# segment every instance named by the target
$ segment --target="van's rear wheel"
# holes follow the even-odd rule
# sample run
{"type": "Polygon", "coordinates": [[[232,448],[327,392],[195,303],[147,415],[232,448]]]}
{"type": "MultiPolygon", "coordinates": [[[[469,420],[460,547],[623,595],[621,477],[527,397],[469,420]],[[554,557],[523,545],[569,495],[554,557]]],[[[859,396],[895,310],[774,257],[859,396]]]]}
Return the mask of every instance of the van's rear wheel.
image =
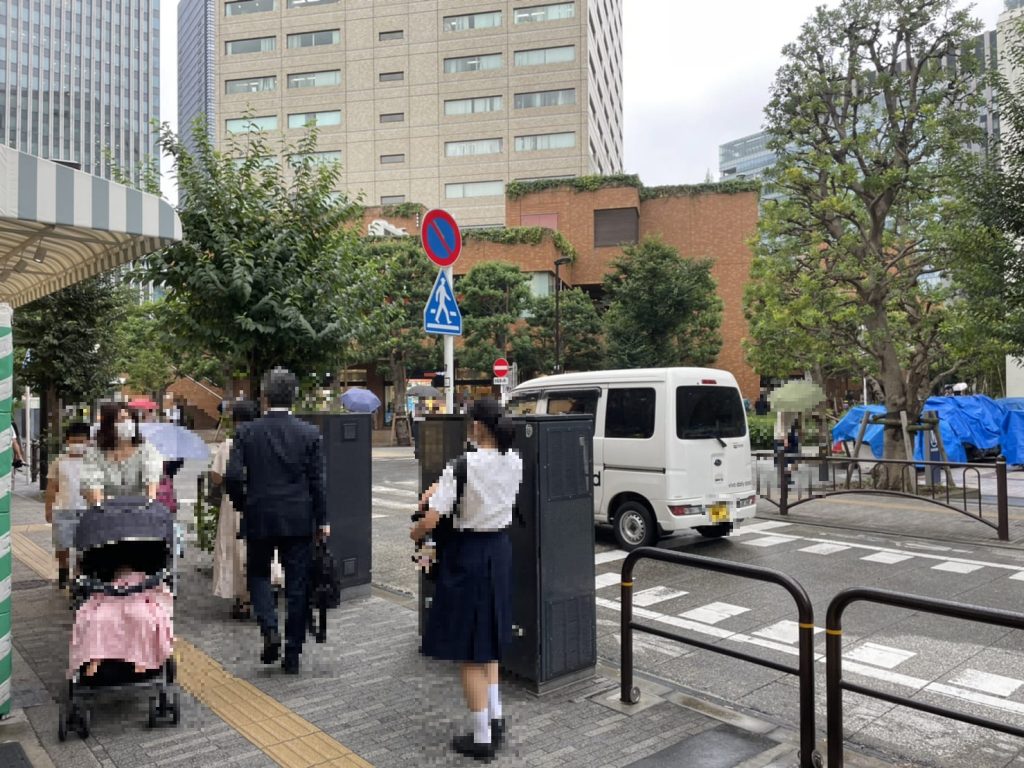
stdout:
{"type": "Polygon", "coordinates": [[[707,538],[721,538],[727,536],[732,530],[732,523],[720,523],[715,525],[701,526],[697,526],[696,529],[701,535],[707,538]]]}
{"type": "Polygon", "coordinates": [[[615,537],[619,547],[628,551],[643,546],[651,546],[656,543],[658,536],[657,527],[653,516],[648,508],[638,501],[626,501],[618,507],[615,516],[613,528],[615,537]]]}

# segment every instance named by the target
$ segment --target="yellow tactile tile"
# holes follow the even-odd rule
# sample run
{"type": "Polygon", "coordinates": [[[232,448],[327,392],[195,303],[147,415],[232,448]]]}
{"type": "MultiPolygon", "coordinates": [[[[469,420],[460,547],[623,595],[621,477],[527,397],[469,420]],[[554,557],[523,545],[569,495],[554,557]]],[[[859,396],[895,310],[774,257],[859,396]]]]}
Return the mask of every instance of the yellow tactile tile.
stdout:
{"type": "Polygon", "coordinates": [[[11,527],[12,533],[34,533],[48,531],[52,528],[49,523],[40,523],[38,524],[25,524],[15,525],[11,527]]]}
{"type": "Polygon", "coordinates": [[[36,544],[23,533],[13,533],[11,538],[14,554],[20,561],[44,578],[54,580],[57,576],[57,569],[56,562],[51,553],[36,544]]]}
{"type": "Polygon", "coordinates": [[[340,758],[347,758],[350,752],[341,745],[322,732],[319,731],[304,737],[284,742],[270,747],[266,751],[274,760],[286,768],[310,768],[314,766],[321,766],[340,758]]]}

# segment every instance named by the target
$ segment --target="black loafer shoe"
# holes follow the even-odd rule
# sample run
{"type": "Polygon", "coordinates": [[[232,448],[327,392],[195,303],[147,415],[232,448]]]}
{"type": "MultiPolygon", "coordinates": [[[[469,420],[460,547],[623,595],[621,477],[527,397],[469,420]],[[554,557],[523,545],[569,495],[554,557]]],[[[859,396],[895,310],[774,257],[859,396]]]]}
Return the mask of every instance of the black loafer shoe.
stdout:
{"type": "Polygon", "coordinates": [[[506,729],[506,723],[504,718],[499,718],[490,720],[492,744],[496,750],[500,749],[503,745],[505,739],[506,729]]]}
{"type": "Polygon", "coordinates": [[[283,670],[286,674],[297,675],[300,669],[299,658],[286,655],[282,661],[282,666],[283,670]]]}
{"type": "Polygon", "coordinates": [[[461,736],[456,736],[453,740],[452,745],[454,750],[461,754],[483,762],[491,762],[495,756],[495,748],[493,743],[485,744],[476,743],[472,733],[468,733],[461,736]]]}
{"type": "Polygon", "coordinates": [[[264,635],[264,648],[261,654],[261,661],[265,664],[272,664],[280,658],[281,643],[280,634],[276,631],[272,631],[264,635]]]}

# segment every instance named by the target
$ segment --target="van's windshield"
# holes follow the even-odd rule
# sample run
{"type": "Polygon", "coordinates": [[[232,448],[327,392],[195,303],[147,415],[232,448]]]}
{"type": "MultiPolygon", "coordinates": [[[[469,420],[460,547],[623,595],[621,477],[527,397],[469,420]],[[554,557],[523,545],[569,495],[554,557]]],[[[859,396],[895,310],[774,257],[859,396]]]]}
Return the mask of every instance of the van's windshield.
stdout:
{"type": "Polygon", "coordinates": [[[746,435],[746,425],[742,403],[738,390],[732,387],[718,386],[679,386],[676,392],[676,404],[677,434],[679,439],[734,438],[746,435]]]}

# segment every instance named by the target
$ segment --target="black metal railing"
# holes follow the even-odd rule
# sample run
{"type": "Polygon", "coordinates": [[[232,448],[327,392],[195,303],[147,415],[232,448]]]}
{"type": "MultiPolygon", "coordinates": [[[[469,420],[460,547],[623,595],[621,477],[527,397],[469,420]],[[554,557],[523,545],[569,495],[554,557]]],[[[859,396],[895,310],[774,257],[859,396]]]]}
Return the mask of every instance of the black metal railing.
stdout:
{"type": "Polygon", "coordinates": [[[634,705],[640,698],[640,690],[633,685],[633,631],[639,631],[762,666],[799,677],[800,740],[800,768],[820,768],[822,761],[815,744],[814,667],[814,624],[812,604],[806,591],[795,579],[781,572],[756,566],[649,547],[641,547],[631,552],[624,561],[621,574],[621,702],[634,705]],[[713,644],[633,621],[633,572],[635,564],[642,559],[650,559],[733,575],[778,585],[789,592],[797,606],[799,628],[798,643],[799,662],[797,667],[779,663],[719,645],[713,644]]]}
{"type": "Polygon", "coordinates": [[[870,688],[844,680],[842,674],[842,617],[846,607],[855,602],[866,602],[910,609],[959,619],[1024,630],[1024,614],[873,588],[852,588],[840,592],[829,604],[826,620],[826,693],[827,721],[827,751],[829,768],[843,768],[843,691],[848,691],[940,716],[1024,738],[1024,729],[982,717],[911,699],[907,697],[870,688]]]}

